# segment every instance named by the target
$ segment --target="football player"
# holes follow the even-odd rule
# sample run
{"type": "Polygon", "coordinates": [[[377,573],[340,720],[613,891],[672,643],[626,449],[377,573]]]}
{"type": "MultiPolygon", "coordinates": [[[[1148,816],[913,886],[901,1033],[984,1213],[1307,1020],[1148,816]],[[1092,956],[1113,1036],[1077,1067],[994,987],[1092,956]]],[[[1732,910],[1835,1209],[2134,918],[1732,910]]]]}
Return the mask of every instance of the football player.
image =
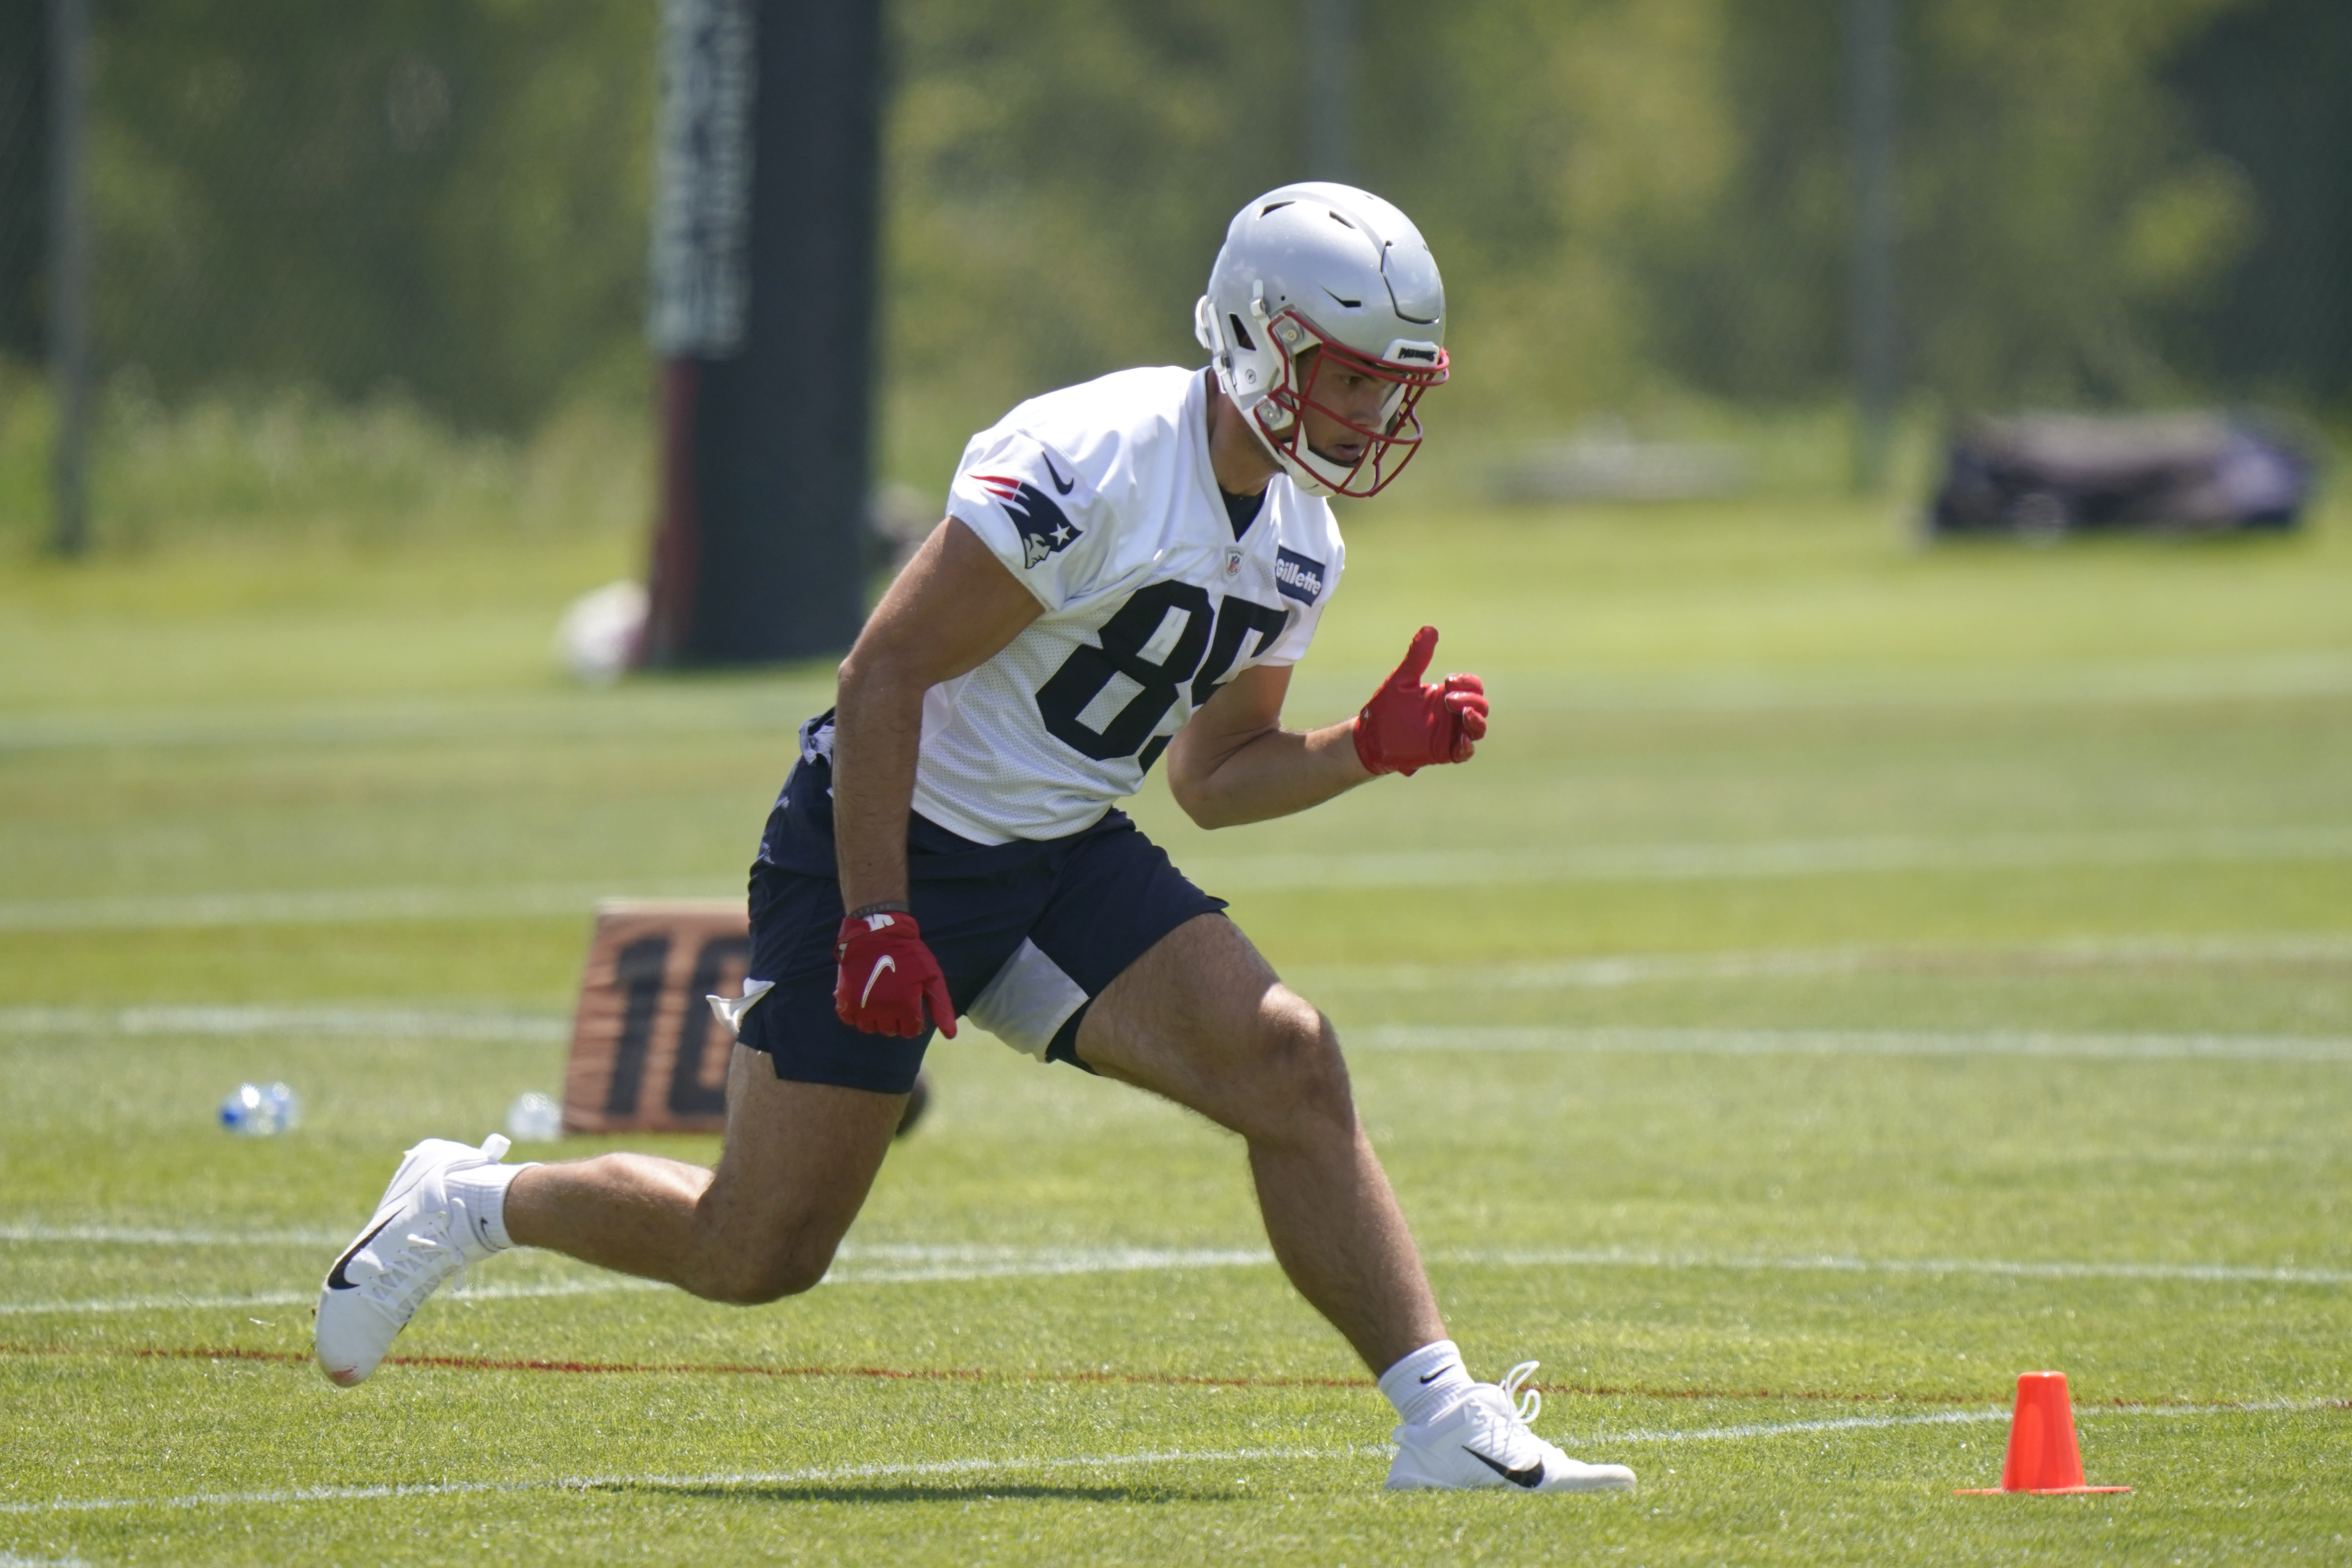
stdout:
{"type": "Polygon", "coordinates": [[[1580,1463],[1532,1434],[1524,1364],[1500,1385],[1474,1382],[1447,1333],[1404,1220],[1358,1117],[1332,1025],[1279,981],[1240,930],[1115,807],[1163,757],[1175,801],[1209,829],[1298,812],[1379,777],[1471,760],[1489,709],[1475,676],[1424,681],[1438,634],[1426,626],[1358,715],[1312,730],[1283,726],[1286,689],[1342,574],[1345,551],[1326,496],[1370,497],[1403,469],[1423,438],[1415,405],[1448,376],[1442,280],[1424,238],[1392,205],[1342,184],[1295,184],[1254,200],[1234,218],[1194,315],[1207,369],[1137,368],[1024,402],[966,447],[942,521],[888,591],[840,668],[835,708],[809,721],[751,872],[751,961],[741,997],[711,1000],[737,1033],[718,1170],[625,1152],[568,1163],[502,1164],[506,1144],[428,1142],[409,1152],[369,1226],[332,1267],[318,1306],[317,1355],[339,1385],[364,1380],[427,1293],[466,1261],[510,1246],[541,1247],[730,1303],[772,1302],[821,1279],[882,1163],[931,1034],[973,1022],[1016,1049],[1160,1093],[1242,1136],[1273,1251],[1293,1285],[1349,1341],[1399,1413],[1390,1487],[1595,1490],[1632,1486],[1628,1468],[1580,1463]]]}

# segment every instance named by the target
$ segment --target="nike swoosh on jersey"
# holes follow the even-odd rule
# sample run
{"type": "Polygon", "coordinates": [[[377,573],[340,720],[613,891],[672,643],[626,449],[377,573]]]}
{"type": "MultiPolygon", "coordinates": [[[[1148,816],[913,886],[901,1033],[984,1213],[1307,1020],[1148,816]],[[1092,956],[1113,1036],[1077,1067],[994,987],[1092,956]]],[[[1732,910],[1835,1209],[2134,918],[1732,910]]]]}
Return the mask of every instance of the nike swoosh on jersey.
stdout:
{"type": "Polygon", "coordinates": [[[1049,457],[1045,457],[1040,453],[1057,494],[1068,495],[1074,488],[1076,476],[1066,481],[1055,468],[1049,457]]]}
{"type": "Polygon", "coordinates": [[[1531,1489],[1542,1482],[1544,1472],[1540,1458],[1532,1466],[1523,1468],[1513,1468],[1495,1458],[1465,1445],[1463,1450],[1515,1485],[1531,1489]]]}
{"type": "Polygon", "coordinates": [[[326,1280],[327,1289],[338,1290],[355,1289],[358,1282],[351,1281],[346,1275],[347,1264],[399,1216],[395,1215],[387,1218],[360,1238],[337,1260],[326,1280]]]}
{"type": "Polygon", "coordinates": [[[859,1005],[863,1007],[867,1005],[873,988],[885,970],[896,971],[895,958],[886,954],[877,960],[861,994],[859,1005]]]}

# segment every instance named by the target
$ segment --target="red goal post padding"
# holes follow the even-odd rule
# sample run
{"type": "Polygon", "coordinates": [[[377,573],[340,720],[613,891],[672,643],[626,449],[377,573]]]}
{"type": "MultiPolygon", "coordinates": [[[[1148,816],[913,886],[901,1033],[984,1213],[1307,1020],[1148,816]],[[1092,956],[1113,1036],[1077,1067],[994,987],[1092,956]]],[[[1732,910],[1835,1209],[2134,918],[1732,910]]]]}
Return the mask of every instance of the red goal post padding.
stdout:
{"type": "Polygon", "coordinates": [[[742,900],[614,900],[599,903],[575,1018],[563,1101],[563,1128],[570,1132],[656,1131],[717,1132],[724,1128],[726,1077],[733,1040],[703,999],[707,994],[739,995],[751,951],[746,910],[742,900]]]}

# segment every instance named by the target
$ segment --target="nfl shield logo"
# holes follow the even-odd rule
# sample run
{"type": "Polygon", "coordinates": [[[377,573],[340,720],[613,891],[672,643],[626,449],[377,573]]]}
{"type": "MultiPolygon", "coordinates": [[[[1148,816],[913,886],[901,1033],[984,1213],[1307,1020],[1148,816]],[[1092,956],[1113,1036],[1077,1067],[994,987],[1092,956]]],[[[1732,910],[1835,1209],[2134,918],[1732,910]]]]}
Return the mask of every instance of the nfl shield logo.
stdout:
{"type": "Polygon", "coordinates": [[[1227,546],[1223,552],[1223,575],[1228,581],[1238,576],[1244,555],[1243,549],[1235,546],[1227,546]]]}

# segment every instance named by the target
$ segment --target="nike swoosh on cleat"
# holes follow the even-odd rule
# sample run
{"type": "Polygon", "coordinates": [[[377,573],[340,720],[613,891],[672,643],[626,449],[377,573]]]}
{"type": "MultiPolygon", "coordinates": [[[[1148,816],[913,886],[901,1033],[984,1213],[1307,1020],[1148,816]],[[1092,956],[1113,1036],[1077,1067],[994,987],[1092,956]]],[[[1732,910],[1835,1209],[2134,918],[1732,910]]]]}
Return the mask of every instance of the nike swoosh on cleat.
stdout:
{"type": "Polygon", "coordinates": [[[873,988],[885,970],[896,971],[895,958],[886,954],[877,960],[870,974],[860,998],[859,1005],[863,1007],[867,1005],[873,988]]]}
{"type": "Polygon", "coordinates": [[[357,1289],[357,1283],[347,1279],[346,1269],[348,1263],[398,1216],[396,1215],[384,1220],[353,1244],[336,1262],[326,1281],[327,1289],[337,1290],[357,1289]]]}
{"type": "Polygon", "coordinates": [[[1533,1489],[1542,1481],[1544,1474],[1541,1459],[1532,1466],[1525,1468],[1512,1468],[1498,1460],[1465,1445],[1463,1450],[1512,1483],[1525,1489],[1533,1489]]]}
{"type": "Polygon", "coordinates": [[[1070,493],[1075,485],[1075,475],[1070,480],[1064,480],[1055,468],[1049,458],[1042,458],[1058,494],[1066,495],[1070,493]]]}

